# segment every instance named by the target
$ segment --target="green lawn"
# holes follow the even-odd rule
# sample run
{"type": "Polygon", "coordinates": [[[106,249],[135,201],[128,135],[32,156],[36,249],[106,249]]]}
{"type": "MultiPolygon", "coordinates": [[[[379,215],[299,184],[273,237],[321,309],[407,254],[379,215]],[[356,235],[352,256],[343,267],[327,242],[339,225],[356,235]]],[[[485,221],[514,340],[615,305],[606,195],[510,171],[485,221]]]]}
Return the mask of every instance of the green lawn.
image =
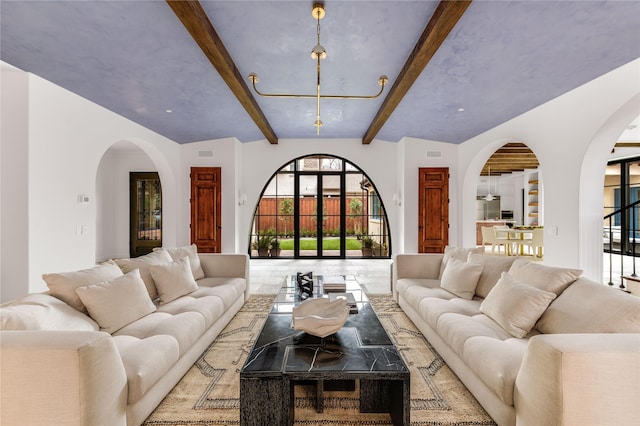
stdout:
{"type": "MultiPolygon", "coordinates": [[[[323,250],[340,250],[340,240],[336,238],[332,238],[323,240],[323,250]]],[[[300,239],[300,250],[317,250],[317,243],[316,239],[300,239]]],[[[346,250],[361,250],[361,245],[357,238],[346,238],[346,250]]],[[[280,240],[280,248],[283,250],[293,250],[293,239],[287,239],[283,240],[280,240]]]]}

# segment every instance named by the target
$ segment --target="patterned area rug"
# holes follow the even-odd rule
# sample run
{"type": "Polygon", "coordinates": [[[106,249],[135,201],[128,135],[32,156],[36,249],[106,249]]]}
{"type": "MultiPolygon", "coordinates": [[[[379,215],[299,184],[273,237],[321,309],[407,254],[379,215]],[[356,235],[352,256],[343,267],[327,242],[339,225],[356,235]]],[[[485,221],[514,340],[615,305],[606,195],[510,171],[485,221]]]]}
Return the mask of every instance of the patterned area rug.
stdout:
{"type": "MultiPolygon", "coordinates": [[[[275,295],[253,295],[218,337],[145,422],[143,426],[174,426],[239,425],[239,373],[271,307],[275,295]]],[[[411,372],[411,426],[437,425],[457,425],[474,426],[495,424],[474,398],[393,300],[390,295],[369,295],[370,300],[383,325],[402,354],[411,372]]],[[[391,425],[388,414],[362,414],[358,412],[358,387],[352,392],[343,391],[325,392],[325,409],[323,413],[317,413],[314,406],[315,396],[313,386],[295,386],[295,425],[312,426],[391,425]]]]}

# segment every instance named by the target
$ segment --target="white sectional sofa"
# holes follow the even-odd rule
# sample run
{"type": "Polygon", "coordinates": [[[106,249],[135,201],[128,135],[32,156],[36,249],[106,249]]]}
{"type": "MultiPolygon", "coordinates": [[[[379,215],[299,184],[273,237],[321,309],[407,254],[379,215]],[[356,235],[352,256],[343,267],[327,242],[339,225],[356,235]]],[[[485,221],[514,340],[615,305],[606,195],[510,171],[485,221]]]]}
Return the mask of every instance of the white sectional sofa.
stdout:
{"type": "Polygon", "coordinates": [[[112,426],[141,424],[189,369],[247,300],[249,288],[249,257],[244,254],[196,254],[195,246],[163,250],[139,258],[110,261],[86,270],[43,276],[49,287],[49,292],[29,295],[0,306],[0,358],[1,362],[0,403],[0,421],[2,425],[61,425],[112,426]]]}
{"type": "Polygon", "coordinates": [[[447,248],[445,254],[401,254],[395,256],[393,267],[393,294],[400,306],[484,408],[499,425],[639,425],[640,419],[640,298],[581,277],[581,271],[546,266],[520,258],[479,254],[470,249],[447,248]]]}

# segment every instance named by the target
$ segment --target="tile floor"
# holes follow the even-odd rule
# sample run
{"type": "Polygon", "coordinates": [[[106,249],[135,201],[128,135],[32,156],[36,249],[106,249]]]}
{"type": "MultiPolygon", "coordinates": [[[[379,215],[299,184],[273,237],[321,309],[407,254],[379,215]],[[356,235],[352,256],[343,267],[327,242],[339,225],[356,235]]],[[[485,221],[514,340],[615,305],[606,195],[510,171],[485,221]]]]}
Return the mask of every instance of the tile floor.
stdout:
{"type": "MultiPolygon", "coordinates": [[[[348,260],[316,259],[280,259],[276,260],[262,259],[252,259],[250,263],[251,279],[251,293],[256,294],[277,293],[285,276],[299,272],[306,272],[311,271],[316,274],[329,275],[349,274],[355,276],[359,282],[369,294],[377,294],[390,293],[391,267],[392,261],[388,259],[352,259],[348,260]]],[[[624,260],[617,256],[613,257],[613,279],[616,287],[619,283],[621,261],[624,262],[624,272],[630,274],[632,270],[632,259],[625,256],[624,260]]],[[[605,253],[603,283],[609,283],[609,255],[605,253]]],[[[638,272],[640,275],[640,261],[638,261],[638,272]]]]}
{"type": "Polygon", "coordinates": [[[332,259],[280,259],[276,260],[262,259],[251,259],[250,264],[250,293],[255,294],[262,294],[277,293],[281,286],[285,276],[294,274],[298,272],[306,272],[310,271],[318,275],[353,275],[368,294],[375,294],[390,293],[391,267],[392,261],[388,259],[354,259],[350,260],[332,259]]]}

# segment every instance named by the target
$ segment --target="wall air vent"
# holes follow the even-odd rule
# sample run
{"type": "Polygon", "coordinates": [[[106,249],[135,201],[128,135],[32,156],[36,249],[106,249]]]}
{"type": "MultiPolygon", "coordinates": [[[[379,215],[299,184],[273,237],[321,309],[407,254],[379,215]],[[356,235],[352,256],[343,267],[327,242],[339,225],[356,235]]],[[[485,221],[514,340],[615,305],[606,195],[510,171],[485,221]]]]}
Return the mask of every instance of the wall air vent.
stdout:
{"type": "Polygon", "coordinates": [[[442,152],[440,151],[426,151],[426,158],[441,158],[442,156],[442,152]]]}
{"type": "Polygon", "coordinates": [[[198,153],[198,157],[201,158],[213,158],[214,154],[213,150],[199,150],[198,153]]]}

